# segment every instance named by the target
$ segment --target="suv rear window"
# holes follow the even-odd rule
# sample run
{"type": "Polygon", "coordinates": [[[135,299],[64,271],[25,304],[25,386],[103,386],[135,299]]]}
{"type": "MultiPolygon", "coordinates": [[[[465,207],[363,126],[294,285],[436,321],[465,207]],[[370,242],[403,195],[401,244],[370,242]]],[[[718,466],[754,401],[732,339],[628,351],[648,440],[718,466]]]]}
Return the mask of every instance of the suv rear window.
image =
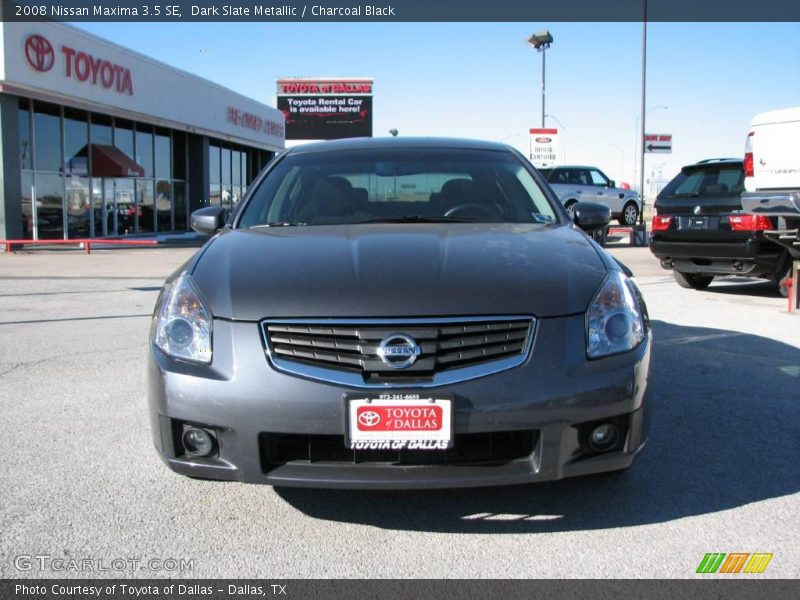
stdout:
{"type": "Polygon", "coordinates": [[[701,167],[685,167],[664,189],[660,196],[738,196],[744,189],[744,173],[741,165],[736,163],[721,165],[709,165],[701,167]]]}

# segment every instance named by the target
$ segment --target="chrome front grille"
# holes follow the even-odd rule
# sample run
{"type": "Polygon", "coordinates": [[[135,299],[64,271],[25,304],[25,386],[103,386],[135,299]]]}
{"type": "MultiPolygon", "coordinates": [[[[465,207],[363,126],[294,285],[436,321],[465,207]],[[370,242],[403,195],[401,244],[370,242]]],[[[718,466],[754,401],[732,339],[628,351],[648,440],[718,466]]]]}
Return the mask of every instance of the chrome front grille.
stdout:
{"type": "Polygon", "coordinates": [[[315,379],[362,387],[383,387],[395,385],[441,385],[478,377],[517,366],[527,358],[534,334],[535,318],[511,316],[507,317],[478,317],[376,320],[265,320],[262,325],[267,354],[272,364],[279,370],[315,379]],[[416,344],[412,364],[398,368],[404,357],[396,354],[408,351],[411,342],[416,344]],[[396,341],[402,347],[398,350],[394,348],[396,341]],[[383,341],[384,357],[380,356],[383,341]]]}

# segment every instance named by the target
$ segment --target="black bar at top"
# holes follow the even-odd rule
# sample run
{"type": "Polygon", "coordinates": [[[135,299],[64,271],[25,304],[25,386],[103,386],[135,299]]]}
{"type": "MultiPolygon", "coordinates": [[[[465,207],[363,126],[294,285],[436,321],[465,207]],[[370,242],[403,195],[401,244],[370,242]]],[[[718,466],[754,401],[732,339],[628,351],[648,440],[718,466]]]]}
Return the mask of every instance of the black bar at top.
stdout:
{"type": "MultiPolygon", "coordinates": [[[[240,22],[527,22],[536,23],[559,22],[641,22],[644,14],[644,0],[339,0],[286,0],[270,2],[228,0],[224,2],[165,0],[118,0],[114,1],[94,0],[21,0],[15,1],[3,0],[3,21],[32,21],[41,18],[60,21],[192,22],[215,21],[240,22]],[[248,9],[247,13],[232,11],[230,7],[248,9]],[[192,6],[206,10],[192,12],[192,6]],[[368,7],[382,9],[369,11],[368,7]]],[[[651,22],[800,22],[800,3],[795,0],[648,0],[647,19],[651,22]]],[[[742,39],[743,44],[758,42],[742,39]]]]}

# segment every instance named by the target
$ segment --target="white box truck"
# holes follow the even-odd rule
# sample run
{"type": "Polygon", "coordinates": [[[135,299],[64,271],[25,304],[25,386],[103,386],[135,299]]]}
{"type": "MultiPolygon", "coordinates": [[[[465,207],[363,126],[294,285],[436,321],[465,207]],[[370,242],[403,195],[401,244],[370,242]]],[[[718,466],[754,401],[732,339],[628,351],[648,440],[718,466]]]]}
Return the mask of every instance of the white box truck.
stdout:
{"type": "Polygon", "coordinates": [[[741,197],[744,212],[769,217],[775,229],[763,232],[765,236],[786,247],[794,262],[793,278],[793,291],[795,306],[799,304],[797,264],[800,260],[800,107],[764,112],[753,117],[747,137],[744,157],[745,191],[741,197]]]}

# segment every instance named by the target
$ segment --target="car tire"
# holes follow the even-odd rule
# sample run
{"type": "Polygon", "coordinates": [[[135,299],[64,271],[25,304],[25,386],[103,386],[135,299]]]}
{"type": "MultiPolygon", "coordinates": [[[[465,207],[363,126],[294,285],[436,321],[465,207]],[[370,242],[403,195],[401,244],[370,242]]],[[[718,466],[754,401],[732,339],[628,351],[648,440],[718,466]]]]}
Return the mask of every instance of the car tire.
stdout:
{"type": "Polygon", "coordinates": [[[678,285],[684,288],[699,290],[706,289],[714,279],[714,276],[710,275],[705,275],[693,273],[686,273],[675,270],[673,272],[674,278],[678,285]]]}
{"type": "Polygon", "coordinates": [[[634,226],[637,224],[639,217],[639,206],[634,202],[628,202],[623,208],[622,212],[618,220],[619,224],[625,226],[634,226]]]}

